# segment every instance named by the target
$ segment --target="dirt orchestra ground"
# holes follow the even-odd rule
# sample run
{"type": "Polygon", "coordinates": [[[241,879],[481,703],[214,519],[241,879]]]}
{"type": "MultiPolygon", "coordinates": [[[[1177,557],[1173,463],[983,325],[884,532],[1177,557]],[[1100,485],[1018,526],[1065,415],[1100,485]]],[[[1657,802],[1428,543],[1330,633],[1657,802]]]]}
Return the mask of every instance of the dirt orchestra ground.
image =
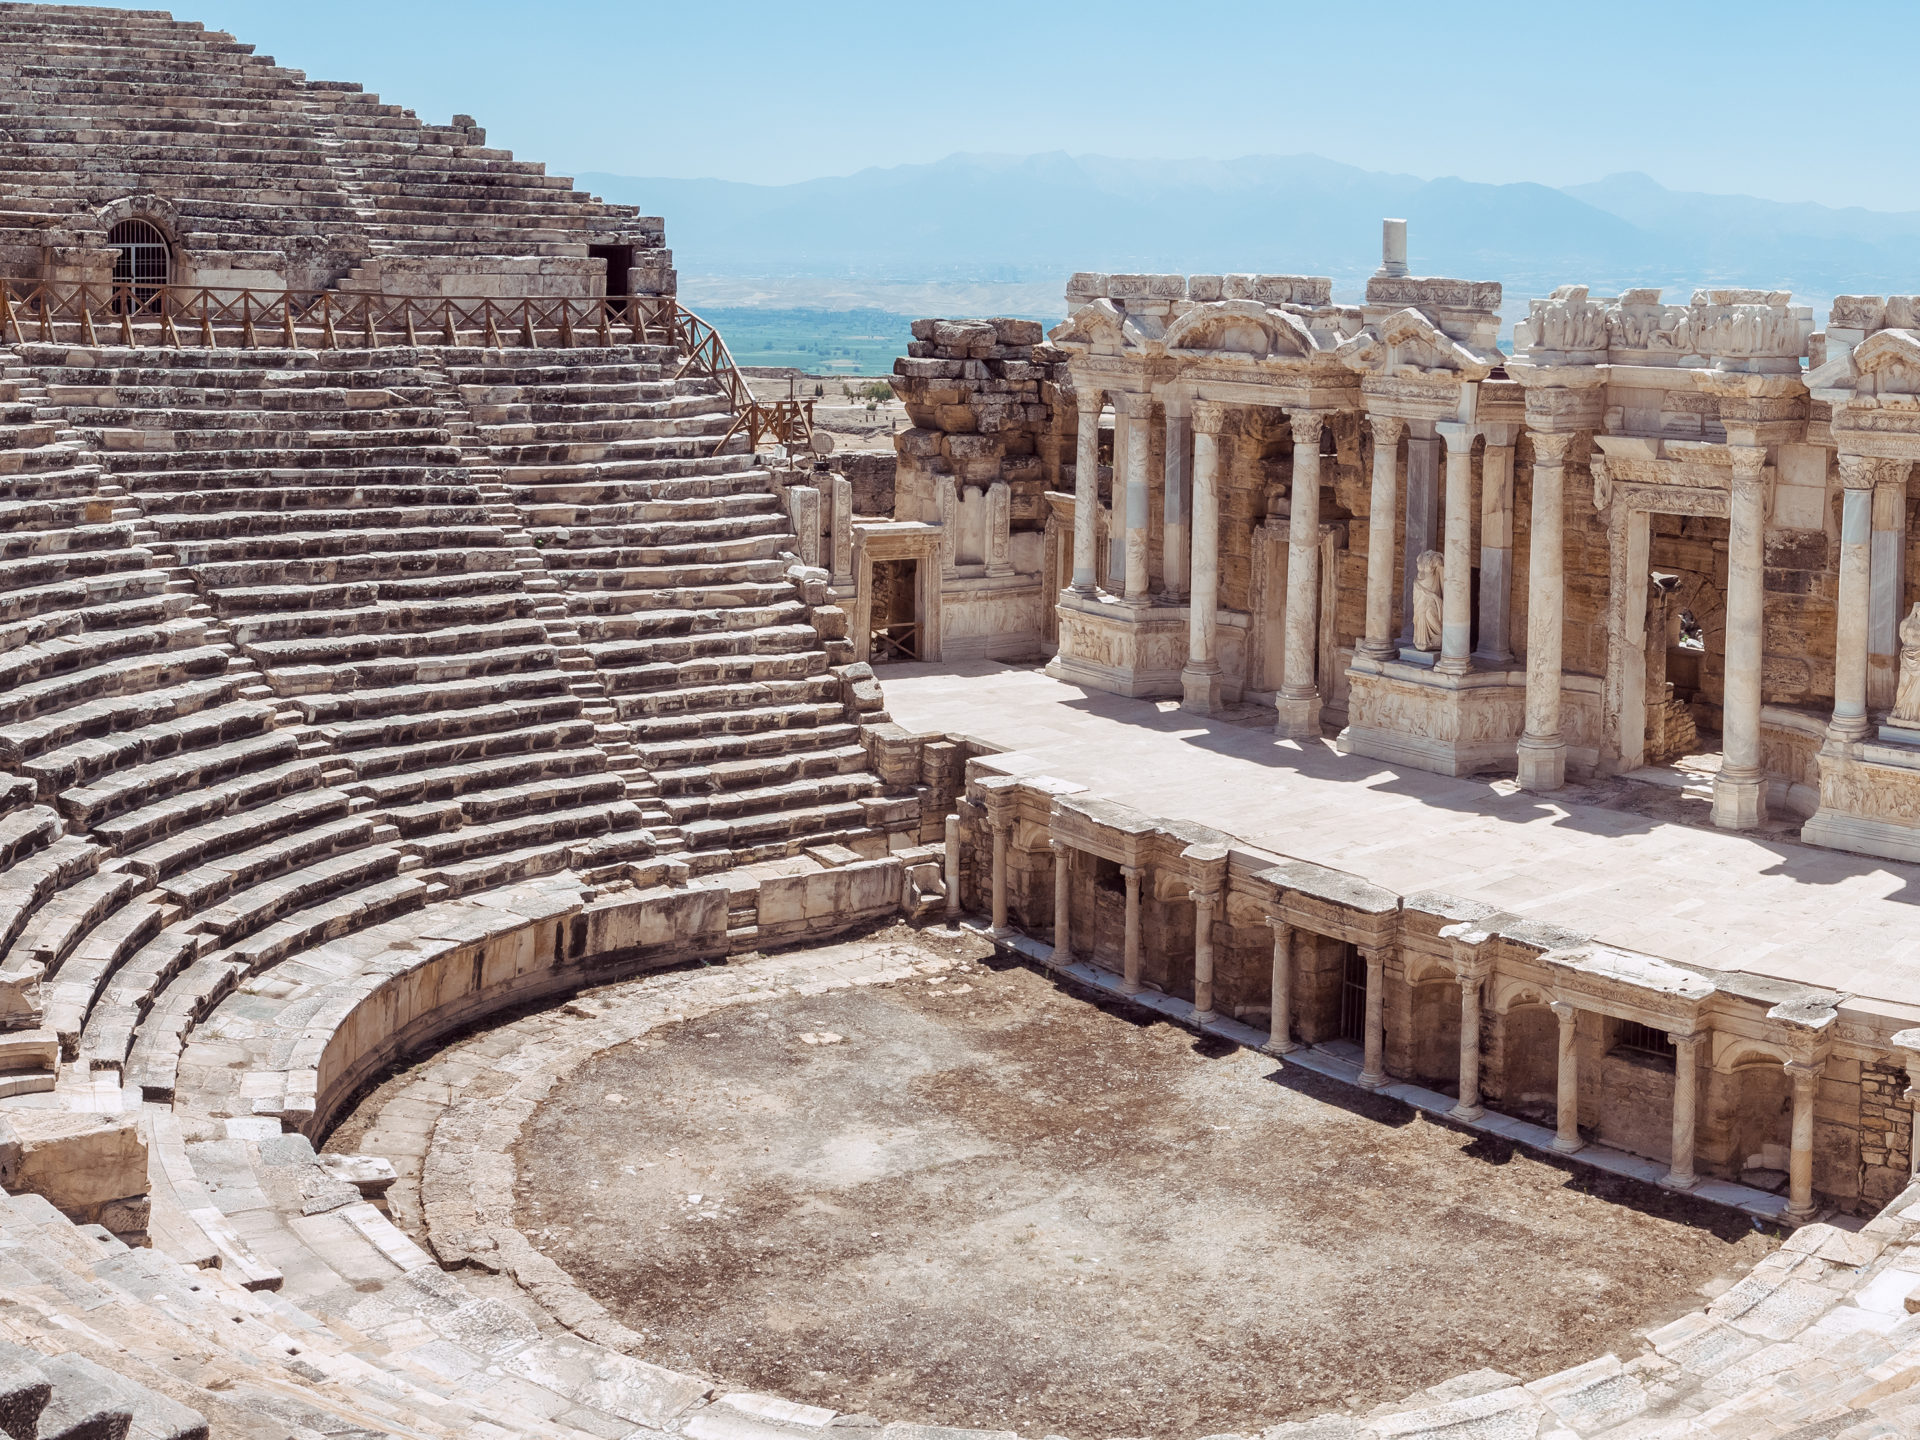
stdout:
{"type": "Polygon", "coordinates": [[[1045,1434],[1201,1436],[1353,1404],[1365,1408],[1483,1365],[1531,1378],[1584,1361],[1696,1306],[1773,1246],[1747,1224],[1681,1198],[1541,1161],[1312,1075],[1098,1007],[1021,968],[974,962],[945,977],[736,1006],[599,1054],[526,1125],[519,1153],[519,1226],[621,1320],[656,1342],[649,1358],[844,1412],[1045,1434]]]}

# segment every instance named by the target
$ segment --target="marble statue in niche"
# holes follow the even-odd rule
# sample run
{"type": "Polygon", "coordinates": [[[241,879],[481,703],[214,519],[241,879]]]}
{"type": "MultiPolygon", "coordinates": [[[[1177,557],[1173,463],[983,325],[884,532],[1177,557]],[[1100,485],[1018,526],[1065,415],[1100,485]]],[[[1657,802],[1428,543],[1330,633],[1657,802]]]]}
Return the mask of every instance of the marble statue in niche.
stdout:
{"type": "Polygon", "coordinates": [[[1444,575],[1444,559],[1441,552],[1428,550],[1417,558],[1413,601],[1414,607],[1413,635],[1415,648],[1422,651],[1436,652],[1441,648],[1442,630],[1442,595],[1444,575]]]}

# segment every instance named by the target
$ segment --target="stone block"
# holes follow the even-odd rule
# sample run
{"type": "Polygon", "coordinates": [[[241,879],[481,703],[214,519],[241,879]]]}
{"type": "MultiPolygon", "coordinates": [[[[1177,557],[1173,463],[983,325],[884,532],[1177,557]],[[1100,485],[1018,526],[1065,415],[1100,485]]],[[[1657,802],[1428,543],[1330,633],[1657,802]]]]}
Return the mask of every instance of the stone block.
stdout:
{"type": "Polygon", "coordinates": [[[136,1116],[19,1109],[8,1112],[4,1126],[10,1134],[0,1133],[0,1175],[12,1173],[5,1187],[39,1194],[71,1218],[83,1222],[104,1223],[101,1216],[114,1204],[147,1194],[147,1151],[136,1116]]]}
{"type": "Polygon", "coordinates": [[[1220,275],[1192,275],[1187,279],[1187,298],[1196,303],[1207,303],[1221,301],[1224,297],[1224,277],[1220,275]]]}

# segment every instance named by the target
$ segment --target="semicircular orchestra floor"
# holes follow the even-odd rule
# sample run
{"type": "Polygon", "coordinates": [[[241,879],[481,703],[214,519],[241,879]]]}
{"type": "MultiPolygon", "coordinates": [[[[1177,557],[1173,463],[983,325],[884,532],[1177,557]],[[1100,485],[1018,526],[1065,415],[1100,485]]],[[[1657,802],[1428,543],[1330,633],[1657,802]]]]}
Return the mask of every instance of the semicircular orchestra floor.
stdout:
{"type": "Polygon", "coordinates": [[[1695,1307],[1773,1246],[1744,1220],[1666,1193],[1544,1162],[1275,1061],[1101,1008],[1022,968],[982,963],[980,945],[958,965],[885,983],[731,1004],[593,1054],[548,1095],[523,1128],[517,1156],[517,1228],[620,1321],[645,1337],[657,1362],[842,1412],[1042,1434],[1198,1436],[1386,1400],[1484,1366],[1530,1379],[1633,1344],[1632,1335],[1695,1307]]]}

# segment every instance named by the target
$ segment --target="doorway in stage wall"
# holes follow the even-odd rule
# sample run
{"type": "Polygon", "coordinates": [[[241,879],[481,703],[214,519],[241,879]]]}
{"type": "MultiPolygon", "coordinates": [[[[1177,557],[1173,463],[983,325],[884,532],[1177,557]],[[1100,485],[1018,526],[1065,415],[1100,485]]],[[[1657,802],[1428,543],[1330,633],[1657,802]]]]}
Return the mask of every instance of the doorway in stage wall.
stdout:
{"type": "Polygon", "coordinates": [[[116,313],[149,311],[157,307],[163,288],[172,282],[172,262],[171,249],[166,237],[156,226],[145,220],[129,219],[115,224],[108,233],[108,245],[117,252],[112,271],[113,292],[112,309],[116,313]]]}
{"type": "Polygon", "coordinates": [[[869,633],[869,660],[875,664],[920,659],[921,637],[917,603],[918,585],[918,559],[877,560],[872,567],[872,594],[869,633]]]}
{"type": "MultiPolygon", "coordinates": [[[[1710,805],[1714,781],[1722,762],[1721,720],[1725,673],[1728,521],[1721,516],[1657,514],[1648,515],[1648,570],[1645,577],[1643,673],[1638,711],[1643,714],[1638,747],[1639,767],[1630,771],[1633,779],[1675,790],[1690,804],[1710,805]]],[[[1620,719],[1622,760],[1631,760],[1635,754],[1628,704],[1623,704],[1620,719]]],[[[1633,700],[1630,686],[1622,700],[1633,700]]]]}

